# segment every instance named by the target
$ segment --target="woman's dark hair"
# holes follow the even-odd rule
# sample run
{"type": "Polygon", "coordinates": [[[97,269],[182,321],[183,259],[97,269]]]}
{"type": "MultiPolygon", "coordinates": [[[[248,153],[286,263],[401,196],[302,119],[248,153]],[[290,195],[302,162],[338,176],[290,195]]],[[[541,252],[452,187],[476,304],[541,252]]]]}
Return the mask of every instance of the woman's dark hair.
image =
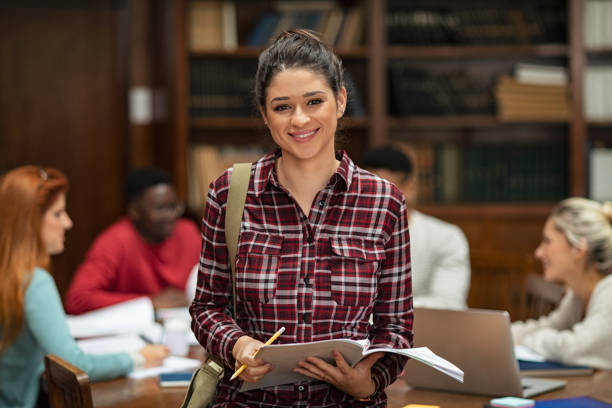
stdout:
{"type": "Polygon", "coordinates": [[[315,34],[303,29],[293,29],[284,32],[278,36],[272,44],[259,55],[258,67],[255,79],[255,102],[257,106],[265,107],[267,89],[274,76],[279,72],[293,68],[304,68],[323,75],[336,97],[343,86],[343,70],[341,61],[328,46],[323,43],[315,34]]]}

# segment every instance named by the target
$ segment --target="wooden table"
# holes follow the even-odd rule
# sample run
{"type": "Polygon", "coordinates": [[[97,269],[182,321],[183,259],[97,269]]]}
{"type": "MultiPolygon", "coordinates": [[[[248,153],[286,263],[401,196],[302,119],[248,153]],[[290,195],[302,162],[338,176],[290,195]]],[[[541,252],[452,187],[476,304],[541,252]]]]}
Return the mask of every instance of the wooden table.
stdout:
{"type": "MultiPolygon", "coordinates": [[[[187,388],[160,388],[157,378],[152,378],[137,380],[124,378],[92,384],[93,401],[95,407],[134,408],[177,407],[181,404],[187,388]]],[[[400,408],[409,403],[414,403],[438,405],[443,408],[481,408],[491,397],[458,394],[415,389],[406,386],[402,380],[399,380],[386,390],[389,398],[389,408],[400,408]]],[[[536,399],[546,399],[561,398],[587,395],[612,404],[612,371],[597,371],[591,376],[564,377],[568,382],[565,388],[538,396],[536,399]]]]}

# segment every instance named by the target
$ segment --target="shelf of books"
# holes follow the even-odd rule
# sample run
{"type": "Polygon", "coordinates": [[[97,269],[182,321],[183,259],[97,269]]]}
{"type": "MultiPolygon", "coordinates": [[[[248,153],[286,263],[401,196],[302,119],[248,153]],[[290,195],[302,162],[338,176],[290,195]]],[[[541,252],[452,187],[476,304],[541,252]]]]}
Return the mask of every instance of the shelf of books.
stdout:
{"type": "Polygon", "coordinates": [[[481,58],[485,57],[490,58],[514,56],[553,57],[558,57],[567,56],[570,48],[565,44],[540,44],[508,45],[500,44],[498,45],[393,45],[388,47],[388,56],[394,58],[481,58]]]}
{"type": "Polygon", "coordinates": [[[475,216],[487,213],[512,216],[529,213],[543,217],[550,208],[550,204],[568,195],[570,178],[568,147],[573,117],[569,72],[570,48],[568,38],[569,18],[566,2],[539,1],[538,8],[527,2],[506,3],[495,1],[483,2],[421,1],[407,2],[387,0],[385,14],[388,49],[384,61],[390,84],[386,95],[389,113],[387,124],[388,140],[408,150],[415,157],[419,180],[419,200],[428,211],[452,219],[461,216],[475,216]]]}
{"type": "MultiPolygon", "coordinates": [[[[187,150],[204,145],[228,148],[262,144],[267,138],[251,97],[258,53],[282,30],[297,26],[314,30],[343,57],[350,98],[348,116],[341,125],[354,142],[355,161],[359,163],[359,153],[373,144],[400,143],[418,151],[416,161],[430,163],[424,172],[420,196],[426,206],[453,214],[455,208],[464,213],[466,206],[491,208],[494,212],[511,214],[508,208],[534,208],[536,213],[563,197],[586,191],[588,159],[583,151],[572,149],[612,126],[612,34],[606,21],[611,2],[604,0],[544,0],[535,2],[423,0],[299,1],[185,0],[186,66],[187,150]],[[382,36],[374,35],[377,27],[385,32],[382,36]]],[[[597,146],[610,147],[609,139],[598,137],[597,146]]]]}
{"type": "Polygon", "coordinates": [[[306,28],[318,33],[325,42],[335,48],[345,63],[345,80],[349,95],[346,116],[339,125],[340,129],[365,135],[369,125],[367,110],[367,52],[364,35],[365,16],[363,4],[359,1],[299,1],[291,0],[267,1],[214,0],[194,0],[185,2],[187,48],[187,90],[188,128],[187,193],[189,206],[195,210],[201,207],[210,182],[235,162],[256,160],[272,147],[252,98],[258,54],[283,30],[294,27],[306,28]]]}
{"type": "Polygon", "coordinates": [[[583,34],[584,42],[585,64],[583,80],[583,97],[584,113],[588,131],[588,168],[589,178],[588,193],[591,198],[601,201],[612,201],[612,185],[609,181],[609,176],[612,172],[612,137],[610,132],[612,128],[612,27],[609,22],[612,21],[612,2],[600,0],[584,0],[584,30],[583,34]]]}
{"type": "Polygon", "coordinates": [[[210,181],[235,162],[255,160],[273,147],[251,98],[258,54],[280,31],[293,26],[313,29],[343,57],[350,97],[348,117],[339,125],[345,148],[358,165],[363,152],[371,146],[393,143],[414,156],[420,188],[417,207],[424,212],[457,224],[469,239],[475,292],[471,298],[487,295],[490,285],[477,284],[478,279],[494,270],[481,255],[492,254],[501,269],[521,274],[509,266],[515,254],[530,253],[538,244],[545,219],[555,202],[570,195],[590,195],[598,200],[612,194],[608,180],[612,170],[612,24],[612,0],[464,0],[254,0],[177,0],[177,47],[184,50],[168,56],[176,67],[174,99],[176,123],[170,136],[176,139],[176,171],[183,186],[182,193],[195,213],[200,214],[210,181]]]}

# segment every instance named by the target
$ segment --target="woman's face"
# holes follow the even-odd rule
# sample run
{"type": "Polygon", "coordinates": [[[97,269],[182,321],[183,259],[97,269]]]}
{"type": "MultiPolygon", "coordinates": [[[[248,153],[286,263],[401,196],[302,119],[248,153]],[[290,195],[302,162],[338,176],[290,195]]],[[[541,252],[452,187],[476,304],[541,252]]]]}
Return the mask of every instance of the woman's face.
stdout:
{"type": "Polygon", "coordinates": [[[581,265],[577,256],[577,249],[571,246],[563,233],[557,230],[551,218],[549,218],[544,226],[542,240],[540,244],[535,251],[536,258],[540,260],[543,266],[544,278],[549,281],[566,283],[571,280],[574,275],[580,272],[581,265]]]}
{"type": "Polygon", "coordinates": [[[72,228],[73,223],[66,211],[65,193],[60,193],[55,201],[47,210],[43,215],[42,219],[41,236],[48,254],[51,255],[62,253],[64,249],[65,231],[72,228]]]}
{"type": "Polygon", "coordinates": [[[276,144],[281,148],[284,157],[289,156],[299,160],[315,159],[327,155],[334,156],[334,138],[337,126],[337,121],[343,114],[346,104],[346,91],[343,87],[336,97],[323,76],[308,69],[300,68],[293,68],[277,73],[271,81],[266,93],[266,106],[261,112],[276,144]]]}

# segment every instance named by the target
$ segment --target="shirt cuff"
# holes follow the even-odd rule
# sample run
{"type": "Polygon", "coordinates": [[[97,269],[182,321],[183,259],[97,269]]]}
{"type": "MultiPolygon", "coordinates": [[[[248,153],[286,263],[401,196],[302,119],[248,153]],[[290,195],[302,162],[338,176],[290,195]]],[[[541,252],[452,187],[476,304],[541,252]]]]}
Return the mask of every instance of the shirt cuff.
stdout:
{"type": "Polygon", "coordinates": [[[145,357],[138,351],[134,351],[130,353],[130,354],[133,364],[133,371],[144,368],[145,364],[145,357]]]}
{"type": "Polygon", "coordinates": [[[224,335],[226,339],[224,350],[223,348],[224,355],[222,356],[226,363],[230,367],[234,367],[235,363],[235,360],[233,356],[233,349],[238,339],[243,336],[248,335],[240,330],[232,330],[231,332],[224,335]]]}

